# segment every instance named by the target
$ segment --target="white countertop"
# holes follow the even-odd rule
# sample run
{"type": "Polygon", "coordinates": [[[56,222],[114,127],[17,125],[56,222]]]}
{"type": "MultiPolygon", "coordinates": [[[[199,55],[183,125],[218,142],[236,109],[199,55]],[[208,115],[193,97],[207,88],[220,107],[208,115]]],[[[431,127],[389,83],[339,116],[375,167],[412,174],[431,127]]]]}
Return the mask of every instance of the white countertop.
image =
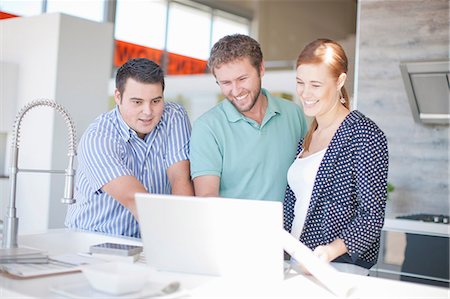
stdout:
{"type": "Polygon", "coordinates": [[[450,225],[448,224],[427,222],[406,219],[386,218],[383,230],[390,231],[406,232],[407,233],[428,235],[446,237],[450,237],[450,225]]]}
{"type": "MultiPolygon", "coordinates": [[[[260,283],[252,284],[246,282],[232,283],[217,277],[186,274],[152,270],[152,282],[167,283],[174,281],[179,281],[189,298],[227,298],[231,297],[282,298],[302,297],[313,298],[336,298],[328,290],[324,288],[312,277],[289,272],[281,283],[265,284],[260,283]]],[[[105,242],[116,242],[130,244],[141,244],[139,239],[117,237],[101,234],[61,229],[63,230],[50,230],[46,233],[30,235],[19,236],[19,246],[28,246],[46,250],[51,255],[83,252],[87,252],[90,245],[105,242]]],[[[353,281],[356,287],[349,297],[352,298],[450,298],[449,289],[424,285],[372,277],[366,277],[348,274],[343,274],[340,278],[353,281]]],[[[82,283],[87,281],[81,272],[71,273],[42,277],[23,279],[14,278],[4,273],[0,273],[0,298],[10,298],[14,297],[29,298],[63,298],[50,291],[52,287],[76,283],[82,283]]]]}

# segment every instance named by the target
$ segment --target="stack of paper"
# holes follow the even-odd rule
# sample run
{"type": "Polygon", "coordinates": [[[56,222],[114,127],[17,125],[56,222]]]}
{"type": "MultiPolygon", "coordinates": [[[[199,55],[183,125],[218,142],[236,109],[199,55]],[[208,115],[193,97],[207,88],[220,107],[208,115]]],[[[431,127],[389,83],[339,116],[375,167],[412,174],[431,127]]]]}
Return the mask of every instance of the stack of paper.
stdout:
{"type": "Polygon", "coordinates": [[[45,275],[79,271],[79,265],[88,264],[96,261],[91,258],[82,257],[76,254],[67,254],[56,256],[48,256],[42,251],[25,248],[17,248],[13,249],[0,249],[0,271],[8,273],[12,275],[25,278],[45,275]]]}
{"type": "Polygon", "coordinates": [[[26,264],[24,263],[20,263],[0,264],[0,271],[8,273],[12,275],[24,278],[46,275],[64,273],[70,272],[79,271],[78,266],[71,265],[64,263],[56,262],[58,261],[49,260],[49,262],[44,264],[42,263],[30,263],[26,264]]]}
{"type": "Polygon", "coordinates": [[[12,263],[21,264],[25,264],[32,263],[37,264],[48,263],[48,256],[44,251],[29,248],[25,248],[21,247],[22,248],[0,248],[0,264],[8,264],[12,263]]]}

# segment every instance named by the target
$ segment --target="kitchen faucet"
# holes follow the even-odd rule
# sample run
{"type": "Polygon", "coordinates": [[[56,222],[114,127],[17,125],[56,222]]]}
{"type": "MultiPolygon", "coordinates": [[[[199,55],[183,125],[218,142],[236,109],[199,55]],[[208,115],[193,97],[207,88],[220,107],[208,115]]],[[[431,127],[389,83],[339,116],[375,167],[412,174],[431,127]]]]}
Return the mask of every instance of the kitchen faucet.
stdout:
{"type": "Polygon", "coordinates": [[[31,102],[22,108],[17,115],[14,123],[12,135],[11,158],[10,189],[10,198],[3,226],[3,239],[2,248],[14,248],[18,247],[17,241],[18,237],[18,219],[16,216],[16,185],[18,172],[51,173],[65,173],[65,183],[64,196],[61,200],[61,203],[72,204],[76,201],[73,197],[74,185],[74,179],[75,171],[73,167],[74,159],[76,155],[76,135],[74,123],[72,119],[65,108],[53,101],[47,100],[36,100],[31,102]],[[69,163],[66,170],[49,170],[27,169],[18,169],[18,161],[20,134],[20,127],[24,116],[32,109],[39,106],[47,106],[53,108],[61,114],[68,128],[69,140],[69,146],[68,151],[69,163]]]}

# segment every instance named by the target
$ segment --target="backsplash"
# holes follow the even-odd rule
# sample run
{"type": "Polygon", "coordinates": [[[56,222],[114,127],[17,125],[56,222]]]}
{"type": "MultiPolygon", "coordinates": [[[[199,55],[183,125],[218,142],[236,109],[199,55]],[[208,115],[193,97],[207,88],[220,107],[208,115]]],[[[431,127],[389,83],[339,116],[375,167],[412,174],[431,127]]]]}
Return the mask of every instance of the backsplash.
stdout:
{"type": "Polygon", "coordinates": [[[439,60],[449,59],[449,0],[391,0],[387,1],[371,0],[361,0],[360,5],[358,30],[359,37],[358,48],[359,46],[357,101],[358,109],[376,122],[388,137],[390,161],[389,166],[389,181],[396,187],[388,202],[387,216],[394,214],[422,213],[449,214],[449,125],[425,125],[414,121],[403,83],[399,67],[400,61],[439,60]]]}

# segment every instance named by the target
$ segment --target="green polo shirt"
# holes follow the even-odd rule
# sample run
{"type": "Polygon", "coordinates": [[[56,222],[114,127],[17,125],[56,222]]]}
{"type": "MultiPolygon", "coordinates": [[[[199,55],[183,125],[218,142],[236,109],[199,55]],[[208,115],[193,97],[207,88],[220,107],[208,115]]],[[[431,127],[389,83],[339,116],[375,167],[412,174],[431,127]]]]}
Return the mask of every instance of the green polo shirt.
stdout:
{"type": "Polygon", "coordinates": [[[287,182],[287,172],[296,155],[297,143],[305,134],[307,130],[306,120],[300,106],[290,101],[269,95],[267,90],[261,89],[268,100],[267,110],[261,125],[237,111],[230,101],[225,100],[204,114],[194,122],[190,142],[190,152],[191,174],[192,178],[207,175],[220,176],[220,188],[219,193],[220,197],[283,201],[287,182]]]}

